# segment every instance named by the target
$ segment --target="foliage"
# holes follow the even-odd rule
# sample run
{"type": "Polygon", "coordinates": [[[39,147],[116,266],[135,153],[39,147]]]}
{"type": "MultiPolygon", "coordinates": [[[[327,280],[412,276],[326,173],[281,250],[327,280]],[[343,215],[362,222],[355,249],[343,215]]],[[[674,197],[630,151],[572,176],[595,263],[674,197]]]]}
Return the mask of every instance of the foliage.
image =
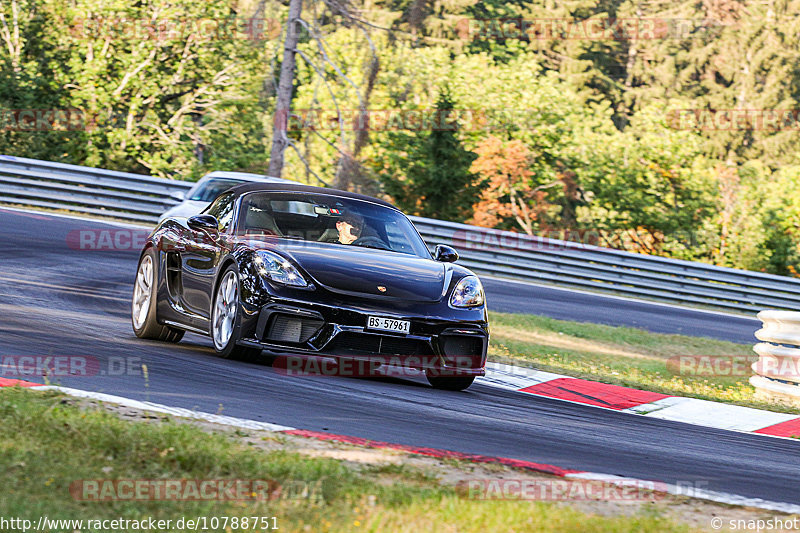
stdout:
{"type": "MultiPolygon", "coordinates": [[[[283,175],[303,182],[337,186],[388,197],[409,212],[519,231],[601,235],[601,244],[629,250],[796,276],[800,254],[797,112],[772,121],[770,111],[800,110],[799,5],[795,0],[779,3],[746,3],[738,0],[658,2],[568,0],[564,2],[387,0],[342,3],[353,16],[319,0],[304,1],[303,16],[309,28],[298,46],[292,117],[283,175]],[[459,118],[456,132],[418,126],[409,113],[430,114],[448,104],[459,118]],[[732,110],[764,110],[731,127],[677,120],[732,110]],[[586,33],[590,23],[607,30],[598,36],[586,33]],[[619,21],[639,24],[621,32],[619,21]]],[[[281,62],[280,29],[286,18],[286,4],[261,0],[151,0],[132,4],[121,0],[10,0],[0,4],[0,104],[6,122],[19,109],[81,109],[91,120],[89,129],[66,131],[15,131],[13,127],[0,127],[0,152],[191,180],[214,168],[265,172],[274,122],[275,75],[281,62]],[[191,21],[229,21],[216,32],[192,31],[191,21]],[[246,30],[250,16],[266,23],[263,35],[246,30]],[[158,31],[155,21],[177,23],[182,32],[158,31]]]]}
{"type": "Polygon", "coordinates": [[[458,126],[452,96],[446,87],[436,101],[433,130],[422,135],[396,133],[390,137],[393,149],[391,153],[399,155],[402,159],[395,158],[390,164],[404,168],[404,175],[381,174],[380,178],[386,192],[407,212],[421,216],[462,222],[472,214],[472,205],[477,198],[478,188],[470,166],[476,155],[463,148],[456,134],[458,126]]]}
{"type": "Polygon", "coordinates": [[[471,223],[487,227],[496,227],[507,226],[512,218],[528,235],[533,235],[535,229],[541,226],[543,215],[547,205],[544,197],[546,193],[533,187],[531,179],[531,154],[525,144],[518,140],[514,140],[504,143],[496,137],[490,135],[476,150],[478,157],[471,168],[485,178],[487,182],[481,193],[480,200],[475,206],[471,223]]]}
{"type": "Polygon", "coordinates": [[[76,162],[95,166],[168,176],[188,178],[201,168],[246,167],[257,163],[263,137],[259,116],[252,111],[258,106],[262,49],[245,35],[232,30],[236,14],[231,4],[223,2],[161,1],[132,4],[124,1],[64,0],[15,1],[0,8],[9,19],[20,12],[18,53],[5,56],[1,75],[6,81],[0,98],[5,109],[81,109],[87,118],[84,131],[62,133],[42,132],[7,133],[0,150],[30,157],[48,158],[49,153],[66,152],[76,162]],[[21,139],[33,146],[23,153],[14,149],[21,139]],[[216,23],[209,31],[199,31],[195,22],[216,23]]]}

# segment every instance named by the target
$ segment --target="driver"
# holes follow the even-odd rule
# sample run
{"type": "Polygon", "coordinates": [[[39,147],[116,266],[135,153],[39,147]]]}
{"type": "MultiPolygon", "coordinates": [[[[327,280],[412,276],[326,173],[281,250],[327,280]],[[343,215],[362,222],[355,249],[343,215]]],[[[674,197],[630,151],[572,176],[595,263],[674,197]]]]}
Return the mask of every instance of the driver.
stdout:
{"type": "Polygon", "coordinates": [[[364,220],[361,215],[348,211],[339,218],[335,225],[338,232],[338,242],[342,244],[351,244],[360,237],[364,228],[364,220]]]}

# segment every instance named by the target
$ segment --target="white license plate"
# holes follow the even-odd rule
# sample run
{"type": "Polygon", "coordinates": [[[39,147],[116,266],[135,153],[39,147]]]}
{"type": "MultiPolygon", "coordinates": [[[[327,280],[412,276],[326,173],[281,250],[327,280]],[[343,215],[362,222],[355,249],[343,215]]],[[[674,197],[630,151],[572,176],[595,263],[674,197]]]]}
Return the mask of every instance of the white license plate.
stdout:
{"type": "Polygon", "coordinates": [[[408,334],[410,330],[410,321],[399,320],[385,317],[369,316],[367,322],[367,329],[373,329],[408,334]]]}

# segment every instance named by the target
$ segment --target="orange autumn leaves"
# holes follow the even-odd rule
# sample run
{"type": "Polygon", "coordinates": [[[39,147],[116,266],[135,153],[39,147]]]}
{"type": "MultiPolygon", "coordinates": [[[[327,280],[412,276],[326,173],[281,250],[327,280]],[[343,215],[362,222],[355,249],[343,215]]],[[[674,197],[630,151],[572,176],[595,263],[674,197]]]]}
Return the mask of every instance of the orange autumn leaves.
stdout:
{"type": "Polygon", "coordinates": [[[514,220],[524,232],[530,235],[539,227],[545,212],[551,207],[546,200],[547,192],[533,183],[531,167],[532,153],[522,141],[516,140],[505,142],[494,136],[489,136],[474,150],[479,156],[473,163],[470,170],[479,176],[484,182],[479,201],[474,206],[474,216],[467,222],[479,226],[493,228],[508,220],[514,220]]]}

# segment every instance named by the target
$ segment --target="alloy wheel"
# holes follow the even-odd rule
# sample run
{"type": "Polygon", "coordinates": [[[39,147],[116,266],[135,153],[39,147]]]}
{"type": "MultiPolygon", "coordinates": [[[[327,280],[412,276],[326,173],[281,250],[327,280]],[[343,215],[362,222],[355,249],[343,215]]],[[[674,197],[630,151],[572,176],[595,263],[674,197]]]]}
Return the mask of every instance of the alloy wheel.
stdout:
{"type": "Polygon", "coordinates": [[[224,349],[228,343],[233,333],[238,307],[238,281],[235,271],[229,271],[223,278],[218,288],[216,296],[212,321],[213,338],[216,348],[220,350],[224,349]]]}
{"type": "Polygon", "coordinates": [[[153,278],[153,262],[150,255],[145,255],[140,264],[137,274],[136,281],[132,303],[132,315],[134,327],[138,330],[142,328],[146,322],[151,303],[151,298],[153,278]]]}

